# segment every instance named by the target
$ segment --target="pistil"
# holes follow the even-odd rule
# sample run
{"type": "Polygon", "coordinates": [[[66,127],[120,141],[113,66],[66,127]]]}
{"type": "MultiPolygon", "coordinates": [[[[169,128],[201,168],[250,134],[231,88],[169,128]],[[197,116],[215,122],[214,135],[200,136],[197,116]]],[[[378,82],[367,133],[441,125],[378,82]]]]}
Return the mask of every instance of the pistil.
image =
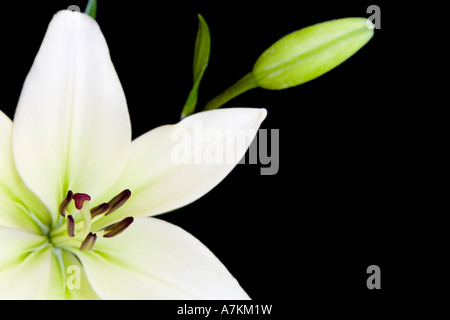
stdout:
{"type": "Polygon", "coordinates": [[[91,227],[91,213],[89,207],[89,202],[91,201],[91,197],[89,195],[81,193],[78,193],[73,195],[73,200],[75,201],[75,205],[76,209],[78,209],[82,216],[84,223],[83,232],[81,233],[86,234],[90,231],[91,227]]]}

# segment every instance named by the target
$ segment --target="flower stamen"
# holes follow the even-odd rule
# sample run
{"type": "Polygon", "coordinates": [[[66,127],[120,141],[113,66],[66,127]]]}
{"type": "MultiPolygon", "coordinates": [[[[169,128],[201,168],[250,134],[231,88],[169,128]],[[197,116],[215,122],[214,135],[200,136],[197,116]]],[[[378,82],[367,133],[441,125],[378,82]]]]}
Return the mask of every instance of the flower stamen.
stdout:
{"type": "Polygon", "coordinates": [[[73,192],[69,190],[66,197],[64,199],[61,203],[59,207],[59,213],[64,217],[66,216],[67,208],[71,201],[73,196],[73,192]]]}
{"type": "Polygon", "coordinates": [[[68,215],[66,221],[68,233],[69,237],[74,237],[75,235],[75,222],[72,215],[68,215]]]}
{"type": "MultiPolygon", "coordinates": [[[[120,234],[128,228],[134,221],[134,217],[128,217],[118,222],[108,221],[112,224],[101,227],[95,225],[98,221],[93,224],[92,219],[100,215],[108,215],[114,212],[124,205],[131,196],[131,191],[127,189],[112,198],[108,203],[103,203],[91,209],[90,208],[91,196],[85,193],[74,193],[71,191],[68,192],[66,197],[62,202],[59,208],[59,212],[65,219],[65,225],[61,225],[50,234],[51,239],[55,244],[59,244],[65,241],[69,243],[81,242],[80,250],[85,251],[90,251],[94,246],[98,237],[96,233],[102,230],[101,235],[105,238],[111,238],[120,234]],[[69,205],[73,199],[75,205],[69,209],[69,205]],[[76,223],[83,221],[83,224],[80,225],[76,223]]],[[[114,218],[111,216],[106,219],[114,218]]]]}
{"type": "Polygon", "coordinates": [[[134,219],[133,217],[127,217],[121,221],[110,226],[105,229],[105,234],[102,236],[105,238],[109,238],[117,236],[130,226],[133,223],[134,219]]]}
{"type": "Polygon", "coordinates": [[[105,215],[105,216],[110,214],[118,209],[125,204],[125,203],[131,196],[131,191],[127,189],[126,189],[112,199],[108,202],[109,206],[109,210],[105,215]]]}
{"type": "Polygon", "coordinates": [[[110,207],[111,206],[107,203],[104,203],[97,206],[90,210],[91,216],[92,219],[97,216],[102,214],[108,211],[110,207]]]}
{"type": "Polygon", "coordinates": [[[94,233],[90,232],[82,243],[80,247],[80,250],[83,251],[88,251],[92,250],[97,239],[97,235],[94,233]]]}

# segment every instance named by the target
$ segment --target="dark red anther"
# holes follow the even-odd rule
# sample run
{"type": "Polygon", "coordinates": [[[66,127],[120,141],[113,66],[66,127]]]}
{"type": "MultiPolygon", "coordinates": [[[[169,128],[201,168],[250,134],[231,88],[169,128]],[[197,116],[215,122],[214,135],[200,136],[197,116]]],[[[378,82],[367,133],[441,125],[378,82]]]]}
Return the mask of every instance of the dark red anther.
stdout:
{"type": "Polygon", "coordinates": [[[125,204],[125,203],[131,196],[131,191],[127,189],[126,189],[112,199],[108,202],[109,206],[110,207],[108,212],[104,215],[108,215],[115,211],[125,204]]]}
{"type": "Polygon", "coordinates": [[[61,203],[59,207],[59,212],[64,218],[66,214],[65,213],[69,204],[72,199],[73,195],[73,192],[69,190],[66,196],[62,202],[61,203]]]}
{"type": "Polygon", "coordinates": [[[106,228],[103,237],[108,238],[110,238],[118,235],[124,231],[126,229],[133,223],[134,219],[133,217],[128,217],[113,225],[106,228]]]}
{"type": "Polygon", "coordinates": [[[72,215],[68,215],[67,220],[67,228],[69,237],[74,237],[75,235],[75,223],[74,219],[72,215]]]}
{"type": "Polygon", "coordinates": [[[91,232],[91,233],[88,234],[85,239],[82,243],[80,247],[80,250],[83,251],[90,251],[94,247],[97,237],[97,235],[96,234],[91,232]]]}
{"type": "Polygon", "coordinates": [[[94,208],[90,209],[91,214],[91,218],[93,218],[104,213],[108,211],[110,207],[108,203],[104,203],[97,206],[94,208]]]}

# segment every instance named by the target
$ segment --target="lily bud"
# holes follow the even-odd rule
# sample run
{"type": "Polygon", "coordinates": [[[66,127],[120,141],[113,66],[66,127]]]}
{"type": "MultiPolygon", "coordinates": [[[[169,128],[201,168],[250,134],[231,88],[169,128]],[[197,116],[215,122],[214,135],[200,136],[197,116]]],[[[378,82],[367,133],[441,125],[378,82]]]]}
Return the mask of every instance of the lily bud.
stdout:
{"type": "Polygon", "coordinates": [[[298,30],[280,39],[265,51],[259,58],[255,64],[252,72],[253,78],[259,87],[272,90],[279,90],[299,85],[319,77],[337,66],[352,56],[372,38],[374,31],[369,20],[362,18],[345,18],[321,23],[298,30]]]}

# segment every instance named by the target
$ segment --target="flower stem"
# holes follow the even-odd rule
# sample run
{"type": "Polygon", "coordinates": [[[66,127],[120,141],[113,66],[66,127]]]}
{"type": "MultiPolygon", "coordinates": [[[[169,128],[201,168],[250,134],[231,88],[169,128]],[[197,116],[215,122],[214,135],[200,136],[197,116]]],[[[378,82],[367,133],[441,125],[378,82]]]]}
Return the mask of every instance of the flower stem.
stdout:
{"type": "Polygon", "coordinates": [[[237,82],[232,86],[219,95],[208,102],[203,111],[211,110],[216,109],[220,107],[232,99],[241,94],[247,91],[258,87],[258,86],[251,72],[245,76],[237,82]]]}
{"type": "Polygon", "coordinates": [[[96,19],[97,9],[97,1],[95,0],[89,0],[89,1],[85,9],[85,14],[89,15],[90,16],[94,19],[96,19]]]}

